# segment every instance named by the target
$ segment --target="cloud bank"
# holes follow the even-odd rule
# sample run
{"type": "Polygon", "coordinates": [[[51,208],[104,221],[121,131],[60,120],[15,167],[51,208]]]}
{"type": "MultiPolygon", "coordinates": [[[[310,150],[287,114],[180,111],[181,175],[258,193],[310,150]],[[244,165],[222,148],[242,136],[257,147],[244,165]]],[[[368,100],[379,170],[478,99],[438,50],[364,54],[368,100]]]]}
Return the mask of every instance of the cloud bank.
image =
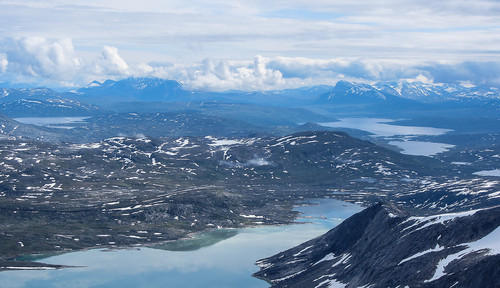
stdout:
{"type": "Polygon", "coordinates": [[[252,1],[236,0],[214,0],[170,1],[144,0],[139,2],[111,0],[67,0],[49,1],[27,0],[0,1],[0,50],[0,81],[37,83],[41,85],[78,86],[94,80],[116,79],[134,76],[154,76],[182,81],[189,88],[203,90],[267,90],[318,84],[331,84],[340,79],[370,82],[404,79],[425,79],[439,83],[471,82],[476,85],[499,85],[500,41],[500,0],[444,0],[440,1],[422,0],[361,0],[357,1],[301,0],[252,1]]]}
{"type": "Polygon", "coordinates": [[[56,41],[50,41],[46,39],[38,37],[15,39],[4,39],[0,44],[0,68],[3,73],[10,73],[20,77],[24,76],[45,79],[56,79],[64,81],[73,79],[81,66],[79,59],[75,55],[74,48],[70,39],[63,39],[56,41]]]}
{"type": "Polygon", "coordinates": [[[218,60],[207,58],[198,63],[134,62],[122,57],[117,47],[105,46],[96,54],[86,58],[75,48],[71,39],[48,39],[37,37],[10,39],[0,40],[0,79],[13,82],[35,83],[52,87],[76,87],[83,86],[94,80],[119,79],[130,77],[156,77],[176,80],[183,83],[188,89],[209,91],[243,90],[247,91],[264,90],[273,90],[323,84],[333,85],[340,80],[344,80],[371,83],[382,81],[412,80],[433,83],[467,83],[480,86],[500,87],[500,61],[411,61],[407,60],[350,58],[316,59],[300,57],[268,57],[256,56],[252,59],[244,60],[234,60],[228,59],[218,60]]]}

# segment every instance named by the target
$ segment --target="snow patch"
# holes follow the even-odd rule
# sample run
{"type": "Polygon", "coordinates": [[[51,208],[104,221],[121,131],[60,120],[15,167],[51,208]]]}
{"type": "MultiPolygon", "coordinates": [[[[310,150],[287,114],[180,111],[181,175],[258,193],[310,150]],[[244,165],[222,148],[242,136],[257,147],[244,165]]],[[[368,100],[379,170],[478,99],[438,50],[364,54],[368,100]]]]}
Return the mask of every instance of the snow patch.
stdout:
{"type": "Polygon", "coordinates": [[[440,251],[444,249],[444,247],[442,247],[437,244],[436,243],[436,247],[432,249],[426,250],[415,254],[402,260],[401,261],[398,265],[402,265],[401,264],[406,262],[424,255],[432,252],[436,252],[440,251]]]}
{"type": "Polygon", "coordinates": [[[429,226],[437,224],[442,224],[445,222],[453,220],[460,217],[466,217],[474,215],[477,212],[484,209],[476,209],[478,210],[465,211],[467,212],[452,213],[435,215],[424,217],[410,217],[402,223],[405,223],[410,221],[414,221],[416,222],[402,230],[404,231],[419,225],[423,223],[425,224],[411,232],[423,229],[429,226]]]}
{"type": "Polygon", "coordinates": [[[306,251],[313,247],[313,245],[311,245],[303,249],[297,253],[292,256],[296,257],[300,255],[306,251]]]}
{"type": "Polygon", "coordinates": [[[446,274],[444,271],[449,264],[456,259],[460,259],[469,254],[475,252],[482,250],[487,250],[487,254],[493,255],[500,254],[500,241],[497,240],[500,239],[500,227],[497,227],[496,229],[484,237],[474,242],[466,243],[468,248],[454,254],[449,255],[445,258],[440,260],[437,266],[435,273],[431,279],[424,281],[427,282],[431,282],[440,278],[446,274]]]}

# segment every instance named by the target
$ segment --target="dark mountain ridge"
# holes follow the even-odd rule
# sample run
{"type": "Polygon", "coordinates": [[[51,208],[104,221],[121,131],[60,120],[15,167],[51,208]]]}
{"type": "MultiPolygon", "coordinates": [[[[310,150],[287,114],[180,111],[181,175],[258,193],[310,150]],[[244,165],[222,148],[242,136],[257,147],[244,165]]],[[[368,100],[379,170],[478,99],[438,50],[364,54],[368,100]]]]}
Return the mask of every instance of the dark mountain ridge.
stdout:
{"type": "MultiPolygon", "coordinates": [[[[329,115],[336,113],[351,115],[378,115],[382,113],[388,115],[413,115],[420,116],[424,113],[455,115],[465,113],[473,115],[479,111],[493,115],[497,114],[500,108],[500,90],[496,88],[480,87],[466,87],[459,85],[433,85],[416,82],[384,82],[373,85],[343,81],[337,82],[335,86],[320,85],[316,86],[272,91],[231,91],[219,92],[191,91],[177,81],[154,78],[128,78],[120,81],[107,80],[103,83],[95,81],[73,92],[58,93],[52,90],[43,88],[21,89],[4,88],[0,92],[0,102],[7,104],[23,99],[33,99],[46,101],[50,99],[62,98],[84,103],[104,106],[112,110],[116,103],[121,103],[122,108],[126,106],[122,103],[130,103],[126,109],[134,108],[131,102],[154,103],[201,103],[206,101],[214,102],[248,104],[281,107],[303,107],[317,111],[322,111],[329,115]]],[[[147,112],[161,112],[153,104],[147,112]]],[[[34,109],[25,108],[25,114],[31,113],[34,109]]]]}
{"type": "Polygon", "coordinates": [[[110,111],[91,104],[85,104],[73,100],[62,98],[50,98],[45,100],[26,98],[25,98],[9,103],[0,103],[0,113],[12,117],[60,117],[69,116],[76,117],[102,115],[100,114],[110,113],[110,111]]]}
{"type": "Polygon", "coordinates": [[[500,279],[496,276],[500,271],[500,246],[496,240],[500,232],[500,206],[454,214],[433,215],[425,217],[412,217],[399,207],[386,203],[379,203],[352,216],[336,227],[325,234],[291,249],[259,261],[258,264],[262,269],[253,276],[268,280],[275,287],[454,287],[499,287],[500,279]]]}
{"type": "Polygon", "coordinates": [[[105,104],[117,102],[143,101],[143,102],[166,101],[170,102],[183,101],[190,101],[191,92],[184,89],[182,85],[178,82],[173,80],[166,80],[158,78],[128,78],[120,81],[107,80],[102,84],[96,81],[92,82],[86,87],[81,88],[72,96],[82,101],[100,104],[105,104]]]}

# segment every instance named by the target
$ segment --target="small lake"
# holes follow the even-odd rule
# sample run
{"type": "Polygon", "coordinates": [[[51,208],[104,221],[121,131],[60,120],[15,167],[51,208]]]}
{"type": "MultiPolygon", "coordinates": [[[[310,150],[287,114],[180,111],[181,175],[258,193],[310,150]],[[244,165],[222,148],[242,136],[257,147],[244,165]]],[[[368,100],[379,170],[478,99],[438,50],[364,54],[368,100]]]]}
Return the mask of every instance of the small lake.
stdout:
{"type": "Polygon", "coordinates": [[[22,117],[20,118],[12,118],[21,123],[47,127],[52,128],[56,128],[69,129],[74,128],[64,124],[80,123],[91,117],[22,117]]]}
{"type": "Polygon", "coordinates": [[[96,249],[59,255],[39,260],[46,263],[80,266],[86,267],[57,270],[29,271],[10,271],[0,272],[0,286],[12,288],[33,287],[202,287],[270,287],[266,282],[252,277],[252,273],[257,272],[256,261],[292,247],[322,234],[340,223],[353,214],[363,210],[361,206],[332,199],[313,200],[319,205],[298,207],[295,209],[305,214],[297,222],[310,222],[305,224],[273,226],[229,230],[218,230],[201,234],[191,240],[181,240],[158,245],[157,249],[151,248],[143,248],[118,250],[96,249]]]}
{"type": "Polygon", "coordinates": [[[439,153],[447,151],[456,146],[449,144],[432,142],[414,141],[409,140],[407,141],[390,141],[389,144],[396,146],[402,149],[401,153],[406,154],[412,155],[427,156],[433,156],[439,153]]]}
{"type": "Polygon", "coordinates": [[[327,127],[338,127],[356,129],[366,131],[371,133],[378,137],[408,136],[431,135],[441,135],[454,130],[448,129],[428,127],[408,126],[394,125],[389,123],[396,121],[391,119],[373,118],[344,118],[337,122],[317,123],[320,125],[327,127]]]}
{"type": "Polygon", "coordinates": [[[500,169],[495,169],[493,170],[489,170],[479,171],[472,174],[474,174],[480,176],[489,176],[500,177],[500,169]]]}
{"type": "Polygon", "coordinates": [[[337,122],[317,123],[326,127],[356,129],[366,131],[373,134],[372,137],[388,138],[392,139],[396,138],[397,140],[391,141],[388,143],[402,149],[401,153],[411,155],[428,156],[432,156],[438,153],[444,152],[454,147],[455,146],[450,144],[411,140],[411,137],[428,135],[433,136],[441,135],[454,130],[448,129],[428,127],[394,125],[389,123],[396,121],[391,119],[375,118],[344,118],[337,122]]]}

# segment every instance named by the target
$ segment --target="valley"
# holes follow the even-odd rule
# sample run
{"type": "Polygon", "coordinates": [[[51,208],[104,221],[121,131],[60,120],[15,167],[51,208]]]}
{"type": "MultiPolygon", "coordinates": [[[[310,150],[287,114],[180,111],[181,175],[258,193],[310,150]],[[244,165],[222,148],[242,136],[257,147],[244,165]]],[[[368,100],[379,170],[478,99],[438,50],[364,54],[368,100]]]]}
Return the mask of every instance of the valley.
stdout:
{"type": "Polygon", "coordinates": [[[333,198],[367,207],[381,203],[389,203],[415,217],[487,209],[500,205],[499,176],[479,171],[497,171],[500,164],[498,145],[498,118],[493,117],[498,106],[497,90],[487,91],[464,88],[453,93],[424,85],[401,96],[386,86],[340,82],[334,87],[326,86],[269,92],[244,93],[240,92],[203,93],[184,90],[180,84],[157,79],[131,79],[92,84],[75,92],[60,93],[42,89],[4,90],[1,101],[6,115],[0,117],[0,242],[0,270],[63,268],[65,263],[43,264],[19,256],[43,253],[62,253],[98,248],[150,247],[180,239],[190,239],[202,232],[292,224],[300,216],[295,206],[320,198],[333,198]],[[432,101],[420,101],[416,90],[434,92],[432,101]],[[469,118],[468,114],[484,110],[483,117],[469,118]],[[456,118],[464,108],[468,113],[457,123],[456,118]],[[281,103],[290,98],[289,106],[281,103]],[[264,106],[262,98],[270,99],[264,106]]]}

